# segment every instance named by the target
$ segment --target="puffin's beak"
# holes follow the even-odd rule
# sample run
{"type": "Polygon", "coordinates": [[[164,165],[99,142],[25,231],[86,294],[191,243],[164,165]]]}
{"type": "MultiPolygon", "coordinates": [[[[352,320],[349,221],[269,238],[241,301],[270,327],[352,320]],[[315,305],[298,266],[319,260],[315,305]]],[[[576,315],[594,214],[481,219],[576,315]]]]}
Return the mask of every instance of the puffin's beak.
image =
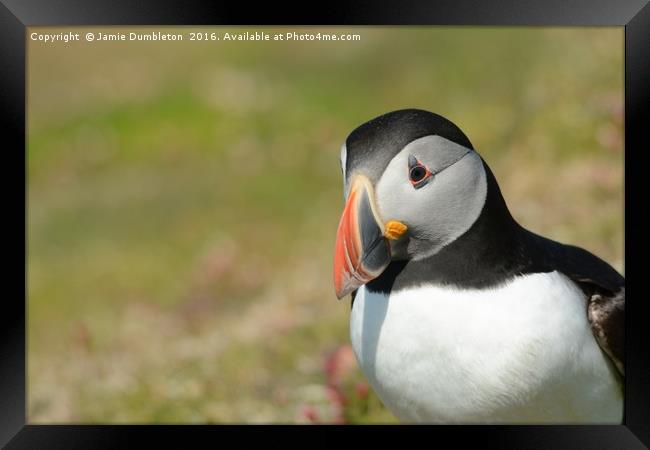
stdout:
{"type": "Polygon", "coordinates": [[[406,232],[406,226],[397,221],[391,221],[384,225],[375,211],[374,204],[374,196],[371,183],[365,176],[357,175],[353,180],[350,191],[338,228],[335,250],[334,265],[334,279],[337,298],[342,298],[364,284],[379,276],[390,263],[391,257],[389,239],[397,239],[406,232]]]}

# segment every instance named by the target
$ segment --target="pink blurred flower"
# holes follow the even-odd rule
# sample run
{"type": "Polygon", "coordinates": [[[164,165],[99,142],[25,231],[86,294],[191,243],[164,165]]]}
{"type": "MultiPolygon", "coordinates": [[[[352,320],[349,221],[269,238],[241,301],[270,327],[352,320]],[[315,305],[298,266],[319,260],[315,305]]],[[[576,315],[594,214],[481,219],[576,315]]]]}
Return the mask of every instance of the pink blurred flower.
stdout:
{"type": "Polygon", "coordinates": [[[331,403],[341,408],[345,406],[347,402],[347,400],[341,389],[333,386],[329,386],[326,388],[327,396],[331,403]]]}
{"type": "Polygon", "coordinates": [[[309,405],[304,405],[301,410],[299,415],[300,417],[309,421],[312,423],[316,423],[319,421],[319,417],[317,412],[315,408],[309,405]]]}
{"type": "Polygon", "coordinates": [[[340,386],[341,382],[345,376],[351,373],[356,368],[356,359],[352,347],[348,344],[340,346],[332,352],[326,360],[325,365],[325,371],[327,378],[327,382],[328,386],[336,387],[340,386]]]}
{"type": "Polygon", "coordinates": [[[342,424],[346,422],[345,419],[345,408],[348,402],[348,400],[345,395],[339,387],[331,386],[326,387],[327,396],[330,401],[331,406],[333,414],[332,423],[342,424]]]}
{"type": "Polygon", "coordinates": [[[357,398],[362,399],[364,399],[368,397],[369,393],[369,388],[367,384],[363,382],[360,382],[356,384],[355,388],[355,392],[357,396],[357,398]]]}

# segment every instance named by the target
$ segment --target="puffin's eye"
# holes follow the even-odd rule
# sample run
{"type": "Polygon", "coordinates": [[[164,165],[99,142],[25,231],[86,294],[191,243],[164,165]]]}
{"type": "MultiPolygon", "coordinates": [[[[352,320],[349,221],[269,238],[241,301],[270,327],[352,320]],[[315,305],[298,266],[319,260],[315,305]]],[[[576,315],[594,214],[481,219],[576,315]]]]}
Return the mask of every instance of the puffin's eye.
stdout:
{"type": "Polygon", "coordinates": [[[416,183],[420,182],[421,181],[425,178],[427,174],[427,170],[424,166],[420,165],[415,165],[417,166],[412,167],[409,174],[411,182],[416,183]]]}
{"type": "Polygon", "coordinates": [[[416,190],[426,185],[431,178],[433,174],[428,170],[428,168],[420,163],[418,163],[409,169],[409,178],[412,185],[416,190]]]}
{"type": "Polygon", "coordinates": [[[412,185],[416,190],[423,186],[426,185],[433,175],[426,166],[419,162],[415,156],[409,155],[408,161],[409,171],[409,179],[412,185]]]}

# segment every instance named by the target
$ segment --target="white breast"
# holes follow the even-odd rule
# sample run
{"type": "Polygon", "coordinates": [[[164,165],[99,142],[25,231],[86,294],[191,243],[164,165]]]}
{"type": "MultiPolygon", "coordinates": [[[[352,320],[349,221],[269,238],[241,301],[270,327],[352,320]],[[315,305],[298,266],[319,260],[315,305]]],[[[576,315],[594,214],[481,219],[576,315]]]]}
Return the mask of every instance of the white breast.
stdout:
{"type": "Polygon", "coordinates": [[[401,420],[413,422],[460,423],[621,423],[623,411],[622,391],[614,368],[596,343],[587,320],[585,295],[573,282],[558,272],[517,277],[509,283],[487,290],[467,290],[438,286],[423,286],[394,293],[389,297],[360,288],[355,299],[350,320],[351,341],[360,366],[384,404],[401,420]]]}

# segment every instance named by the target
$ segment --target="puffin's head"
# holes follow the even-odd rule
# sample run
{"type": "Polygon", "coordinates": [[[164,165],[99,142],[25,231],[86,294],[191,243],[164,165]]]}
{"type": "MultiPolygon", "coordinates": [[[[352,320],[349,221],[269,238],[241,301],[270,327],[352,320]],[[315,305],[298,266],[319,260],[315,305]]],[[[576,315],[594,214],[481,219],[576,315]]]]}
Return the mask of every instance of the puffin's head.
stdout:
{"type": "Polygon", "coordinates": [[[387,113],[361,125],[349,135],[341,149],[341,158],[346,204],[339,224],[335,250],[334,277],[337,298],[341,298],[366,283],[379,276],[393,260],[421,259],[433,255],[467,231],[480,215],[486,198],[487,179],[483,161],[463,132],[453,123],[441,116],[424,110],[407,109],[387,113]]]}

